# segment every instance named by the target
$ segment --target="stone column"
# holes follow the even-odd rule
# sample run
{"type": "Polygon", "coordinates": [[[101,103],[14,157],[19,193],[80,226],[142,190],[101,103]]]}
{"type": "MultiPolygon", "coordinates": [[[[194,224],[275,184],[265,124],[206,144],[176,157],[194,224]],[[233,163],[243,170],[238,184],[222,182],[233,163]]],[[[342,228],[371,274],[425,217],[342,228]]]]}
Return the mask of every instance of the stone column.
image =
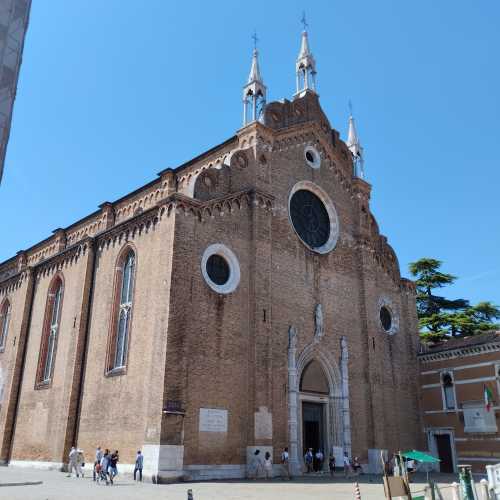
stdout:
{"type": "Polygon", "coordinates": [[[301,469],[298,453],[298,423],[297,419],[298,413],[298,385],[296,359],[296,332],[295,327],[290,326],[289,331],[288,360],[288,382],[289,402],[288,406],[289,414],[289,467],[291,476],[300,475],[301,469]]]}
{"type": "Polygon", "coordinates": [[[341,387],[342,397],[342,417],[343,439],[343,449],[350,455],[351,453],[351,435],[350,418],[349,395],[349,385],[348,362],[348,351],[347,340],[344,335],[341,339],[341,375],[342,383],[341,387]]]}

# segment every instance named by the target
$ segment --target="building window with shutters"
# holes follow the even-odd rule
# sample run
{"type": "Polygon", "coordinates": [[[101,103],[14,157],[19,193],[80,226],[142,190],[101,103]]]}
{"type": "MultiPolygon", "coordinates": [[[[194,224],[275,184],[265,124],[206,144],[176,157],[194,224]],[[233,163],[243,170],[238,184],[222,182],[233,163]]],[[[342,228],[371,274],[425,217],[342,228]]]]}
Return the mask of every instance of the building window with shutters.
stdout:
{"type": "Polygon", "coordinates": [[[452,374],[448,372],[444,372],[441,376],[442,383],[443,405],[444,410],[452,410],[456,409],[456,403],[455,390],[453,378],[452,374]]]}
{"type": "Polygon", "coordinates": [[[136,258],[136,254],[130,246],[126,246],[118,258],[115,274],[114,296],[110,326],[110,332],[108,346],[106,374],[110,375],[116,375],[125,373],[127,364],[133,305],[133,298],[135,278],[136,258]]]}
{"type": "Polygon", "coordinates": [[[4,352],[9,326],[11,308],[9,300],[5,299],[0,307],[0,352],[4,352]]]}
{"type": "Polygon", "coordinates": [[[63,295],[63,279],[61,274],[57,274],[53,279],[49,287],[46,305],[38,363],[36,382],[36,388],[43,388],[50,387],[52,380],[54,369],[61,318],[63,295]]]}

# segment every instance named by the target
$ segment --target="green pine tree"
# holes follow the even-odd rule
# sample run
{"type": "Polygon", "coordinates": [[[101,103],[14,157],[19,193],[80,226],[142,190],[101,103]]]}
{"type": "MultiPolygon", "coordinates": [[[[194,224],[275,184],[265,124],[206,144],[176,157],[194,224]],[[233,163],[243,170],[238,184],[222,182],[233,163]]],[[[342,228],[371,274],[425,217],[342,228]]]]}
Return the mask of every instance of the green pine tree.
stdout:
{"type": "Polygon", "coordinates": [[[441,272],[442,261],[431,258],[424,258],[409,264],[411,275],[415,278],[416,290],[417,311],[419,319],[420,335],[424,341],[436,341],[445,339],[449,337],[466,336],[497,328],[499,326],[493,321],[500,318],[500,308],[490,302],[481,302],[474,306],[470,305],[467,299],[457,299],[451,300],[435,294],[435,290],[451,285],[456,281],[457,277],[453,275],[441,272]]]}

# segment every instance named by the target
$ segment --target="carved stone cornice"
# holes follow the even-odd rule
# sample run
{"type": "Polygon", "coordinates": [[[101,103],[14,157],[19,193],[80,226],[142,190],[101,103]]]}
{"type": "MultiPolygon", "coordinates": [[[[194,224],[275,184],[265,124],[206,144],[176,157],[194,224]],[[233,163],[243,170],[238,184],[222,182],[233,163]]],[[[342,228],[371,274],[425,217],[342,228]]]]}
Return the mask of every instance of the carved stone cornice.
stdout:
{"type": "Polygon", "coordinates": [[[87,237],[56,254],[49,257],[45,260],[33,266],[36,279],[61,269],[66,266],[76,263],[81,256],[86,254],[88,247],[93,244],[94,238],[92,237],[87,237]]]}
{"type": "Polygon", "coordinates": [[[426,362],[441,361],[450,359],[461,358],[465,356],[477,355],[495,352],[500,352],[500,341],[496,341],[489,343],[460,347],[446,351],[440,351],[432,353],[418,353],[418,359],[422,362],[426,362]]]}

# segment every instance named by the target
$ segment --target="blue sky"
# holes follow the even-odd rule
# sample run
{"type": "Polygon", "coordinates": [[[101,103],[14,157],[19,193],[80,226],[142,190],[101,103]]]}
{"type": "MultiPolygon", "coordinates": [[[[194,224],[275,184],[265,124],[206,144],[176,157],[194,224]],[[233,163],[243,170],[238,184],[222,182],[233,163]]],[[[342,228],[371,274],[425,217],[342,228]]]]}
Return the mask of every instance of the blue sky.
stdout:
{"type": "Polygon", "coordinates": [[[154,178],[161,169],[178,165],[231,136],[241,126],[241,87],[248,75],[254,27],[258,31],[261,67],[270,100],[290,98],[294,90],[294,63],[299,47],[301,10],[307,5],[310,41],[318,65],[318,90],[333,127],[345,138],[349,98],[353,103],[358,130],[365,148],[367,177],[373,188],[371,205],[381,229],[395,249],[404,275],[409,262],[426,255],[445,260],[445,270],[462,277],[448,295],[500,303],[500,163],[496,148],[500,142],[500,70],[498,65],[500,2],[493,0],[350,1],[197,1],[65,0],[33,1],[4,176],[0,189],[0,261],[48,236],[54,228],[66,226],[96,209],[98,204],[118,198],[154,178]]]}

